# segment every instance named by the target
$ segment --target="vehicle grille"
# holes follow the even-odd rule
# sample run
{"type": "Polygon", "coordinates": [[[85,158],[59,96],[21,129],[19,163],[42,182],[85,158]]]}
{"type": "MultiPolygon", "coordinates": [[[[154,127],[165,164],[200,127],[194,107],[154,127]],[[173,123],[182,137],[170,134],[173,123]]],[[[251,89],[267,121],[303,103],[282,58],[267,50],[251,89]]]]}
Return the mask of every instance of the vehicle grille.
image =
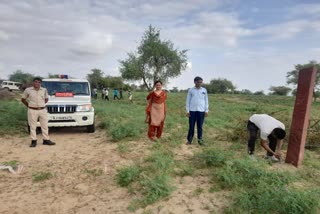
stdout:
{"type": "Polygon", "coordinates": [[[47,106],[47,109],[48,113],[54,114],[57,113],[55,114],[64,113],[74,113],[76,110],[77,106],[75,105],[51,105],[47,106]]]}

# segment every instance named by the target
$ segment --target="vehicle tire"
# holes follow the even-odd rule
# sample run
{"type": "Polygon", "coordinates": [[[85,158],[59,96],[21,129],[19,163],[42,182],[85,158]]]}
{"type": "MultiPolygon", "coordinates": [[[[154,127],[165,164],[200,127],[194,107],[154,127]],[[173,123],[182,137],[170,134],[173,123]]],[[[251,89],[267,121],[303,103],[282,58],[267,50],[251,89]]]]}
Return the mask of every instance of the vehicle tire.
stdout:
{"type": "Polygon", "coordinates": [[[88,125],[87,128],[87,132],[90,133],[94,133],[95,131],[95,123],[91,124],[93,125],[88,125]]]}

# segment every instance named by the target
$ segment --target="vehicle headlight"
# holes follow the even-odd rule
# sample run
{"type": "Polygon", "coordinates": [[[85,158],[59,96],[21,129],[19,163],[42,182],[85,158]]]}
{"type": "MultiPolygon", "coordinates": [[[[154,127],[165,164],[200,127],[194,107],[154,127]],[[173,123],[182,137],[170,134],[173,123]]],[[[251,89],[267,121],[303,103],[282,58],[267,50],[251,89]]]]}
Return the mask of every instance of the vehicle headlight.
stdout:
{"type": "Polygon", "coordinates": [[[79,105],[77,106],[77,110],[76,111],[80,112],[84,112],[91,111],[92,107],[92,105],[90,104],[86,104],[84,105],[79,105]]]}

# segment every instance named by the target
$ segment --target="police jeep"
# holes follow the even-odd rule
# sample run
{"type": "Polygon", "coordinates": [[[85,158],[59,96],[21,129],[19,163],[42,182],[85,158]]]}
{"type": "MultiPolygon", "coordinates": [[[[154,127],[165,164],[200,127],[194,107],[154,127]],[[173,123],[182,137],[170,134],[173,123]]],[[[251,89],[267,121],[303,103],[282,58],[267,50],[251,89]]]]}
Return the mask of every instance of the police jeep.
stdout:
{"type": "MultiPolygon", "coordinates": [[[[88,81],[84,79],[69,79],[67,75],[59,75],[60,78],[44,79],[42,81],[42,87],[46,88],[48,92],[49,99],[46,106],[48,113],[48,127],[86,127],[87,132],[91,133],[95,132],[95,127],[94,108],[91,101],[91,92],[90,85],[88,81]]],[[[40,125],[38,122],[38,128],[40,125]]]]}

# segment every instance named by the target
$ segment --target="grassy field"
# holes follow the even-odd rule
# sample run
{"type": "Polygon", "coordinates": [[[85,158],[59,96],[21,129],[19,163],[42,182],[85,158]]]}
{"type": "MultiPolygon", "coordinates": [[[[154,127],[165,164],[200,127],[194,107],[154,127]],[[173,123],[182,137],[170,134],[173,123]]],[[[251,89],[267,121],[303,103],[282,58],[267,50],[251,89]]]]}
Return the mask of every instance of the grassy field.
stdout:
{"type": "MultiPolygon", "coordinates": [[[[319,213],[320,203],[320,184],[319,177],[320,173],[319,150],[305,151],[304,166],[295,171],[285,164],[273,163],[265,160],[259,156],[253,160],[246,156],[246,122],[251,114],[258,113],[267,113],[284,122],[288,131],[290,130],[291,117],[294,103],[294,97],[271,96],[225,95],[209,95],[210,107],[209,116],[205,119],[204,130],[204,140],[208,146],[202,147],[194,145],[193,155],[188,158],[178,158],[179,151],[185,142],[188,128],[188,121],[185,115],[185,103],[186,93],[169,93],[167,103],[167,115],[162,139],[151,143],[146,136],[147,126],[144,122],[146,103],[145,99],[146,93],[138,92],[134,94],[134,104],[126,100],[114,101],[94,100],[98,128],[105,130],[107,136],[118,145],[118,153],[129,154],[135,149],[129,142],[134,141],[148,142],[150,146],[139,159],[133,160],[134,164],[119,167],[115,182],[122,188],[126,188],[132,196],[132,201],[128,209],[132,211],[145,207],[157,201],[168,199],[173,192],[177,190],[177,178],[187,176],[195,177],[200,176],[208,177],[210,189],[205,189],[200,186],[194,194],[199,195],[209,193],[228,192],[227,204],[224,213],[319,213]]],[[[25,108],[17,101],[6,101],[0,100],[0,134],[11,134],[26,133],[25,123],[26,119],[25,108]]],[[[320,119],[320,103],[313,103],[311,119],[315,120],[320,119]]],[[[315,145],[319,140],[320,132],[310,132],[309,144],[315,145]]],[[[45,179],[53,175],[34,175],[35,180],[45,179]]],[[[264,154],[257,141],[257,154],[264,154]]]]}

